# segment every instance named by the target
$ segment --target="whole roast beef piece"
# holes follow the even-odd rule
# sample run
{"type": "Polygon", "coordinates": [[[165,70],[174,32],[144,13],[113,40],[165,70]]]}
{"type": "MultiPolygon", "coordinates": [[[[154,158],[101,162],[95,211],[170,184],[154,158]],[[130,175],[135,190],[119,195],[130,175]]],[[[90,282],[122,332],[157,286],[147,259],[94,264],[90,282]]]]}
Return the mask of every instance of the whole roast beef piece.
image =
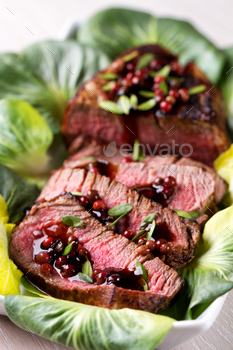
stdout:
{"type": "Polygon", "coordinates": [[[171,301],[179,291],[182,285],[182,280],[176,271],[163,263],[158,257],[152,259],[152,254],[140,255],[136,244],[121,236],[114,233],[104,226],[87,211],[75,200],[65,195],[50,201],[35,205],[19,226],[13,231],[10,246],[10,253],[12,258],[17,265],[26,275],[29,280],[44,292],[54,297],[98,306],[118,309],[125,307],[148,311],[153,313],[168,307],[171,301]],[[92,280],[89,275],[89,283],[81,279],[79,274],[88,258],[93,270],[92,280]],[[66,216],[75,216],[82,220],[80,227],[72,227],[64,224],[61,219],[66,216]],[[144,291],[141,284],[145,285],[145,280],[142,280],[142,272],[134,274],[136,262],[143,264],[148,278],[147,282],[148,290],[144,291]],[[72,241],[72,250],[66,251],[67,247],[72,241]]]}
{"type": "MultiPolygon", "coordinates": [[[[121,204],[129,203],[133,204],[133,209],[127,216],[122,218],[117,224],[116,229],[118,233],[122,235],[127,230],[132,230],[135,234],[141,231],[140,227],[143,221],[149,214],[156,213],[154,218],[156,225],[153,236],[156,241],[162,238],[166,240],[169,244],[164,257],[165,261],[168,265],[178,269],[184,266],[193,258],[194,254],[195,245],[198,241],[200,234],[200,230],[199,225],[195,222],[193,223],[195,232],[189,230],[189,228],[175,212],[145,197],[140,195],[137,191],[133,190],[122,184],[111,180],[110,178],[96,174],[92,172],[86,172],[85,169],[73,169],[67,168],[56,171],[52,176],[42,191],[38,201],[45,201],[54,198],[64,192],[73,192],[77,191],[90,198],[89,191],[96,191],[100,200],[103,200],[109,210],[110,209],[121,204]],[[194,240],[192,236],[196,236],[194,240]]],[[[88,210],[92,211],[94,207],[87,205],[88,210]]],[[[98,213],[94,213],[98,218],[98,213]]]]}
{"type": "Polygon", "coordinates": [[[126,143],[132,145],[135,139],[146,146],[147,153],[151,150],[157,154],[177,154],[183,156],[188,154],[192,158],[211,166],[218,155],[229,147],[230,141],[227,133],[225,112],[222,97],[219,91],[193,63],[189,63],[183,68],[178,64],[177,57],[157,45],[147,45],[131,49],[117,59],[105,70],[95,75],[93,79],[83,85],[69,103],[67,107],[62,129],[66,141],[69,145],[76,137],[82,133],[99,138],[108,143],[115,141],[118,147],[126,143]],[[123,94],[128,97],[134,96],[131,109],[124,100],[124,106],[119,110],[120,98],[123,94]],[[111,107],[103,101],[111,101],[118,104],[111,107]],[[204,90],[189,90],[204,85],[204,90]],[[142,104],[150,100],[149,104],[142,104]]]}

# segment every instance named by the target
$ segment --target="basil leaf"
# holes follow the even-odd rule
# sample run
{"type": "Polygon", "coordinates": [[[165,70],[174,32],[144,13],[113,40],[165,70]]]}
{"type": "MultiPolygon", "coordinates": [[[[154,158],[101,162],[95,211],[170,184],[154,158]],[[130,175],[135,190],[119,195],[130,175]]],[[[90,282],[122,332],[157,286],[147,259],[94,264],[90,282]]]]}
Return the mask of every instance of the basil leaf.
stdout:
{"type": "Polygon", "coordinates": [[[197,86],[196,86],[192,88],[191,88],[188,90],[189,94],[190,95],[197,94],[205,91],[206,89],[206,85],[199,85],[197,86]]]}
{"type": "Polygon", "coordinates": [[[176,213],[177,211],[177,214],[181,217],[193,220],[200,216],[201,213],[199,211],[185,212],[187,211],[173,209],[176,213]]]}
{"type": "Polygon", "coordinates": [[[80,272],[79,274],[78,272],[78,277],[79,277],[81,281],[91,284],[93,284],[93,281],[91,277],[86,274],[80,272]]]}
{"type": "Polygon", "coordinates": [[[132,187],[131,190],[139,191],[138,190],[138,188],[136,187],[132,187]]]}
{"type": "Polygon", "coordinates": [[[146,235],[145,238],[148,240],[150,240],[153,234],[154,230],[156,226],[155,220],[153,220],[151,226],[150,230],[149,231],[146,235]]]}
{"type": "Polygon", "coordinates": [[[110,91],[112,86],[114,82],[112,81],[110,81],[110,82],[105,85],[104,84],[103,90],[106,91],[110,91]]]}
{"type": "Polygon", "coordinates": [[[156,72],[150,72],[150,76],[153,77],[160,76],[166,78],[169,74],[171,70],[171,66],[169,65],[165,65],[162,69],[156,72]]]}
{"type": "Polygon", "coordinates": [[[148,279],[148,277],[147,272],[145,268],[141,263],[137,261],[136,263],[136,267],[134,273],[134,274],[138,276],[138,275],[142,275],[143,278],[146,283],[148,279]]]}
{"type": "Polygon", "coordinates": [[[63,218],[61,219],[64,224],[68,226],[75,227],[81,227],[83,225],[83,221],[78,217],[74,216],[63,216],[65,217],[61,217],[63,218]]]}
{"type": "Polygon", "coordinates": [[[123,61],[126,62],[130,61],[137,57],[138,56],[138,52],[136,51],[134,51],[132,52],[127,55],[123,57],[123,61]]]}
{"type": "Polygon", "coordinates": [[[121,204],[112,208],[108,210],[108,214],[109,216],[113,216],[115,217],[128,214],[133,208],[134,206],[132,204],[128,203],[124,204],[121,204]]]}
{"type": "Polygon", "coordinates": [[[67,255],[71,252],[74,242],[72,242],[67,246],[66,246],[62,254],[63,256],[67,255]]]}
{"type": "Polygon", "coordinates": [[[89,260],[85,260],[87,261],[83,264],[82,269],[82,273],[89,276],[90,277],[92,277],[92,273],[93,273],[91,262],[89,260]]]}
{"type": "Polygon", "coordinates": [[[122,110],[118,107],[117,103],[113,102],[114,101],[104,100],[106,101],[101,101],[99,102],[99,106],[103,109],[114,114],[114,113],[119,114],[123,114],[122,110]]]}
{"type": "Polygon", "coordinates": [[[82,156],[84,157],[80,157],[79,160],[95,161],[95,158],[92,156],[82,156]]]}
{"type": "Polygon", "coordinates": [[[154,92],[150,91],[140,90],[139,93],[141,96],[148,98],[153,98],[154,96],[154,92]]]}
{"type": "Polygon", "coordinates": [[[153,97],[153,99],[151,99],[139,105],[138,105],[137,109],[141,111],[146,111],[151,109],[156,105],[156,101],[153,97]]]}
{"type": "Polygon", "coordinates": [[[133,160],[136,161],[143,161],[145,157],[144,152],[140,145],[138,140],[135,140],[134,143],[132,155],[133,160]]]}
{"type": "Polygon", "coordinates": [[[92,350],[102,349],[103,350],[115,350],[119,349],[126,350],[149,350],[157,348],[167,333],[172,327],[174,319],[147,312],[125,308],[118,310],[111,309],[87,305],[80,303],[56,299],[12,295],[8,296],[4,299],[5,309],[11,320],[24,330],[30,329],[34,334],[59,343],[73,349],[92,350]]]}
{"type": "Polygon", "coordinates": [[[144,291],[147,291],[148,290],[148,286],[146,281],[143,279],[144,283],[143,287],[144,291]]]}
{"type": "Polygon", "coordinates": [[[164,81],[160,83],[159,84],[159,88],[163,90],[164,94],[167,95],[168,93],[168,86],[166,82],[164,81]]]}
{"type": "Polygon", "coordinates": [[[106,80],[113,80],[118,78],[118,75],[114,73],[108,72],[109,73],[101,74],[99,76],[100,78],[106,80]]]}
{"type": "Polygon", "coordinates": [[[134,94],[133,93],[130,97],[130,104],[132,108],[136,107],[138,103],[138,99],[136,95],[134,94]]]}
{"type": "Polygon", "coordinates": [[[70,193],[73,195],[76,196],[83,196],[83,194],[81,192],[75,191],[70,193]]]}
{"type": "Polygon", "coordinates": [[[147,224],[151,224],[153,221],[155,217],[156,213],[152,213],[148,215],[142,222],[140,226],[140,229],[144,229],[149,225],[147,224]]]}
{"type": "Polygon", "coordinates": [[[130,111],[131,107],[130,101],[128,97],[129,96],[123,95],[118,99],[118,103],[117,101],[119,107],[122,111],[124,114],[128,115],[130,111]]]}
{"type": "Polygon", "coordinates": [[[140,237],[145,234],[146,230],[143,230],[139,232],[132,238],[131,242],[132,241],[134,241],[140,237]]]}
{"type": "Polygon", "coordinates": [[[155,55],[150,53],[145,53],[147,54],[142,55],[137,64],[135,70],[137,70],[147,67],[150,63],[155,57],[155,55]]]}

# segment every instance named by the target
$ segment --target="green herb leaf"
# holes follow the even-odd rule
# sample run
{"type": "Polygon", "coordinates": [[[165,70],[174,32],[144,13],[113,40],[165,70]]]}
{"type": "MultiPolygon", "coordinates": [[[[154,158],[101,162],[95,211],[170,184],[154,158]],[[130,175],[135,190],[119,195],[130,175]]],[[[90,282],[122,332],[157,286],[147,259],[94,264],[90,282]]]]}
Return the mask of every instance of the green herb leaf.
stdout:
{"type": "Polygon", "coordinates": [[[139,232],[132,238],[131,242],[132,241],[134,241],[143,235],[146,231],[147,230],[143,230],[139,232]]]}
{"type": "Polygon", "coordinates": [[[176,213],[177,211],[177,214],[181,217],[193,220],[200,216],[201,213],[199,211],[185,212],[187,211],[173,209],[176,213]]]}
{"type": "Polygon", "coordinates": [[[141,111],[146,111],[152,109],[156,104],[156,102],[154,98],[152,99],[151,99],[139,105],[138,105],[137,109],[141,111]]]}
{"type": "Polygon", "coordinates": [[[80,157],[79,160],[95,161],[96,159],[92,156],[82,156],[84,157],[80,157]]]}
{"type": "Polygon", "coordinates": [[[133,93],[130,97],[130,104],[132,108],[136,107],[138,103],[138,99],[136,95],[134,94],[133,93]]]}
{"type": "Polygon", "coordinates": [[[148,290],[148,286],[146,281],[143,279],[144,283],[143,287],[144,291],[147,291],[148,290]]]}
{"type": "Polygon", "coordinates": [[[163,90],[164,94],[167,95],[168,93],[168,86],[166,82],[164,81],[160,83],[159,84],[159,88],[163,90]]]}
{"type": "Polygon", "coordinates": [[[196,86],[192,88],[191,88],[188,90],[189,94],[190,95],[197,94],[205,91],[206,89],[206,85],[199,85],[197,86],[196,86]]]}
{"type": "Polygon", "coordinates": [[[136,187],[132,187],[131,190],[139,191],[138,190],[138,188],[136,187]]]}
{"type": "Polygon", "coordinates": [[[141,96],[148,98],[153,98],[154,96],[154,92],[150,91],[140,90],[139,93],[141,96]]]}
{"type": "Polygon", "coordinates": [[[168,79],[166,80],[171,81],[178,81],[179,82],[184,81],[184,78],[180,77],[170,76],[166,78],[168,79]]]}
{"type": "Polygon", "coordinates": [[[103,109],[114,114],[114,113],[119,114],[123,114],[122,110],[118,107],[117,103],[113,102],[114,101],[104,100],[106,101],[101,101],[99,102],[99,106],[103,109]]]}
{"type": "Polygon", "coordinates": [[[86,282],[90,284],[93,284],[93,281],[91,277],[86,274],[80,272],[79,274],[78,272],[78,277],[82,280],[80,281],[86,282]]]}
{"type": "Polygon", "coordinates": [[[136,70],[137,70],[147,67],[154,58],[156,56],[150,53],[145,53],[147,54],[142,55],[138,62],[136,66],[136,70]]]}
{"type": "Polygon", "coordinates": [[[92,277],[92,273],[93,273],[91,262],[89,260],[85,260],[87,261],[83,264],[82,271],[82,273],[89,276],[90,277],[92,277]]]}
{"type": "Polygon", "coordinates": [[[83,196],[83,194],[81,192],[75,191],[70,193],[73,195],[76,196],[83,196]]]}
{"type": "Polygon", "coordinates": [[[151,226],[150,230],[149,231],[146,235],[145,238],[148,240],[150,240],[153,234],[154,230],[156,226],[155,220],[153,220],[151,226]]]}
{"type": "Polygon", "coordinates": [[[108,210],[108,214],[109,216],[113,216],[115,217],[128,214],[133,208],[134,206],[132,204],[128,203],[124,204],[121,204],[112,208],[108,210]]]}
{"type": "Polygon", "coordinates": [[[74,242],[75,241],[71,242],[68,246],[66,246],[62,254],[63,256],[67,255],[71,252],[74,242]]]}
{"type": "Polygon", "coordinates": [[[152,213],[148,215],[142,222],[140,226],[140,229],[145,229],[148,225],[152,223],[155,217],[156,213],[152,213]]]}
{"type": "Polygon", "coordinates": [[[171,66],[169,65],[165,65],[162,69],[156,72],[150,72],[150,76],[154,77],[159,76],[166,78],[169,74],[171,70],[171,66]]]}
{"type": "Polygon", "coordinates": [[[112,86],[114,82],[112,81],[110,81],[110,82],[105,85],[104,84],[103,90],[106,91],[110,91],[112,86]]]}
{"type": "Polygon", "coordinates": [[[135,269],[134,274],[138,276],[138,275],[142,275],[143,278],[146,283],[148,279],[148,277],[147,272],[145,268],[141,263],[137,261],[136,264],[136,265],[135,269]]]}
{"type": "Polygon", "coordinates": [[[133,150],[132,155],[133,160],[136,161],[143,161],[145,157],[143,150],[140,145],[139,141],[136,139],[134,142],[133,150]]]}
{"type": "Polygon", "coordinates": [[[78,217],[74,216],[63,216],[65,217],[61,217],[63,218],[61,219],[64,224],[68,226],[75,227],[81,227],[83,225],[83,221],[78,217]]]}
{"type": "Polygon", "coordinates": [[[122,111],[124,114],[128,115],[130,111],[131,107],[130,101],[128,96],[124,95],[121,95],[117,102],[119,107],[122,111]]]}
{"type": "Polygon", "coordinates": [[[134,51],[132,52],[127,55],[123,57],[123,61],[126,62],[130,61],[138,56],[138,52],[136,51],[134,51]]]}
{"type": "Polygon", "coordinates": [[[109,73],[101,74],[99,76],[100,78],[106,80],[113,80],[118,78],[118,75],[114,73],[108,72],[109,73]]]}
{"type": "Polygon", "coordinates": [[[114,207],[112,208],[108,211],[108,215],[111,216],[118,217],[115,221],[110,224],[109,227],[110,227],[116,224],[120,219],[126,215],[132,210],[134,206],[132,204],[128,203],[124,204],[122,204],[114,207]]]}

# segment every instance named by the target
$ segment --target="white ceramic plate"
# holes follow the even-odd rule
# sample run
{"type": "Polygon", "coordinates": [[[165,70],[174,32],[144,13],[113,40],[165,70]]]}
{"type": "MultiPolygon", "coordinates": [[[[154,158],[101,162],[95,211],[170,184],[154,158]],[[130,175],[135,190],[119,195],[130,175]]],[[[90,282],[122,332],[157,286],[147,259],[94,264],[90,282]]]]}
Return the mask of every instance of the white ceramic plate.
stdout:
{"type": "MultiPolygon", "coordinates": [[[[162,343],[158,346],[157,350],[169,350],[179,346],[185,342],[199,335],[203,332],[208,330],[212,326],[218,315],[226,299],[227,295],[226,293],[224,296],[220,297],[213,302],[196,320],[184,321],[178,321],[174,322],[172,328],[165,337],[162,343]]],[[[76,19],[71,19],[67,22],[66,22],[60,33],[58,37],[61,40],[69,39],[75,36],[76,31],[80,25],[80,21],[76,19]]],[[[6,315],[6,313],[3,305],[4,297],[0,295],[0,315],[6,315]]]]}

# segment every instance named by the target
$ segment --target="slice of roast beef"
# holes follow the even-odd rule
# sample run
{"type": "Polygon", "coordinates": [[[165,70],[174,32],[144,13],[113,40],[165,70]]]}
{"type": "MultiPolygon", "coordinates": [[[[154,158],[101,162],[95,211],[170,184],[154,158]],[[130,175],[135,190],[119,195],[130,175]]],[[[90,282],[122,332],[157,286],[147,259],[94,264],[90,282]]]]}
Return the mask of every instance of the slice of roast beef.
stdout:
{"type": "MultiPolygon", "coordinates": [[[[176,174],[187,174],[188,179],[193,172],[193,183],[199,183],[206,186],[210,179],[212,186],[209,184],[206,190],[201,195],[201,200],[200,207],[196,206],[193,210],[199,210],[203,212],[207,210],[209,215],[216,210],[216,206],[221,202],[227,189],[227,183],[218,175],[214,169],[200,162],[198,162],[186,157],[180,159],[173,156],[160,156],[158,155],[153,157],[146,156],[143,163],[155,170],[151,170],[143,167],[142,162],[138,162],[139,166],[144,169],[144,174],[140,177],[145,179],[145,171],[154,173],[162,174],[169,173],[170,165],[176,163],[176,168],[174,165],[174,173],[170,171],[170,175],[174,176],[177,182],[180,186],[179,193],[183,188],[187,190],[183,183],[180,183],[181,177],[176,174]],[[214,195],[214,199],[212,195],[212,187],[215,186],[214,195]],[[206,173],[206,181],[202,182],[203,176],[204,178],[206,173]],[[179,166],[187,166],[186,170],[179,166]],[[206,203],[206,205],[201,205],[201,203],[206,203]],[[195,169],[189,167],[197,167],[195,169]]],[[[135,175],[136,179],[140,175],[135,173],[139,167],[137,165],[126,179],[132,183],[123,182],[126,180],[120,178],[122,174],[121,168],[125,168],[121,163],[133,161],[131,153],[124,152],[118,148],[114,143],[107,145],[100,140],[89,136],[80,135],[72,144],[69,150],[70,156],[64,163],[64,167],[78,168],[79,167],[87,167],[91,164],[95,164],[95,161],[100,160],[110,163],[104,167],[99,164],[102,169],[103,173],[118,181],[131,187],[140,186],[144,186],[146,182],[133,183],[132,180],[135,175]]],[[[173,209],[179,209],[188,211],[188,206],[185,210],[185,202],[177,208],[171,207],[173,209]]],[[[195,203],[195,198],[193,198],[192,203],[195,203]]],[[[128,165],[130,167],[134,167],[135,165],[128,165]]],[[[185,198],[185,191],[183,196],[185,198]]],[[[186,182],[189,182],[187,178],[186,182]]]]}
{"type": "Polygon", "coordinates": [[[138,246],[124,237],[113,233],[104,226],[79,204],[74,200],[66,196],[60,196],[53,200],[34,206],[19,226],[13,231],[10,246],[10,255],[19,268],[25,273],[27,278],[40,289],[51,296],[92,305],[117,309],[126,307],[148,311],[153,313],[168,307],[171,301],[181,288],[182,280],[176,271],[166,265],[158,258],[151,259],[151,254],[144,256],[138,254],[138,246]],[[82,281],[78,274],[83,263],[80,257],[80,250],[85,248],[88,252],[88,257],[92,264],[93,270],[118,271],[118,281],[113,282],[113,274],[111,279],[106,279],[104,283],[92,284],[82,281]],[[146,270],[148,278],[148,291],[135,290],[130,283],[135,279],[134,269],[137,261],[141,262],[146,270]],[[62,218],[69,215],[79,217],[82,221],[82,226],[77,228],[67,226],[62,223],[62,218]],[[67,263],[60,268],[56,267],[60,257],[66,258],[75,269],[72,275],[64,277],[63,272],[67,263]],[[37,257],[42,248],[44,254],[50,254],[51,260],[48,264],[53,268],[48,272],[43,265],[38,264],[37,257]],[[78,249],[65,254],[64,249],[70,238],[73,243],[78,245],[78,249]],[[57,244],[48,249],[43,246],[44,239],[49,237],[57,244]],[[120,271],[128,272],[126,279],[127,289],[121,286],[122,275],[120,271]],[[56,247],[61,247],[61,241],[64,245],[59,251],[56,247]]]}
{"type": "MultiPolygon", "coordinates": [[[[100,199],[104,201],[108,209],[124,203],[131,203],[134,207],[132,211],[125,217],[120,220],[117,225],[117,232],[122,235],[125,230],[131,229],[133,232],[138,233],[142,222],[149,214],[156,213],[155,217],[156,227],[153,236],[156,241],[162,238],[167,240],[171,247],[166,253],[165,261],[168,265],[178,269],[186,265],[186,263],[192,259],[194,255],[195,244],[189,232],[187,227],[176,213],[168,208],[164,208],[159,204],[143,196],[140,196],[138,192],[130,189],[126,186],[110,179],[110,178],[90,172],[86,172],[85,169],[73,169],[68,168],[61,169],[54,173],[42,191],[37,201],[43,201],[52,199],[64,192],[72,192],[77,191],[86,196],[89,190],[97,190],[100,199]]],[[[196,223],[199,238],[200,230],[198,224],[196,223]]]]}
{"type": "Polygon", "coordinates": [[[83,85],[69,103],[67,107],[62,130],[68,145],[79,135],[83,133],[99,138],[107,143],[115,141],[118,147],[124,144],[133,145],[135,138],[145,145],[148,153],[150,149],[158,154],[162,153],[184,155],[190,154],[191,158],[202,162],[213,167],[213,161],[230,146],[230,141],[226,127],[226,116],[222,97],[220,92],[193,63],[188,63],[184,68],[180,67],[177,61],[177,57],[171,54],[157,45],[147,45],[131,49],[114,61],[106,70],[95,75],[93,79],[83,85]],[[118,102],[120,95],[125,95],[129,97],[133,94],[137,96],[140,104],[150,99],[141,95],[142,90],[151,93],[155,92],[157,102],[154,107],[146,111],[140,111],[137,107],[131,108],[129,114],[120,114],[115,110],[101,108],[99,102],[106,101],[118,102]],[[170,67],[171,71],[165,79],[165,85],[162,92],[156,90],[161,89],[161,85],[153,79],[151,75],[165,75],[158,71],[165,66],[170,67]],[[141,69],[136,68],[142,56],[149,53],[156,56],[147,66],[141,69]],[[205,85],[205,91],[188,96],[182,89],[189,89],[200,85],[205,85]],[[162,107],[160,101],[165,98],[167,87],[174,98],[167,108],[162,107]],[[114,90],[107,91],[109,73],[113,74],[114,90]],[[135,53],[135,57],[130,61],[125,61],[131,52],[135,53]]]}

